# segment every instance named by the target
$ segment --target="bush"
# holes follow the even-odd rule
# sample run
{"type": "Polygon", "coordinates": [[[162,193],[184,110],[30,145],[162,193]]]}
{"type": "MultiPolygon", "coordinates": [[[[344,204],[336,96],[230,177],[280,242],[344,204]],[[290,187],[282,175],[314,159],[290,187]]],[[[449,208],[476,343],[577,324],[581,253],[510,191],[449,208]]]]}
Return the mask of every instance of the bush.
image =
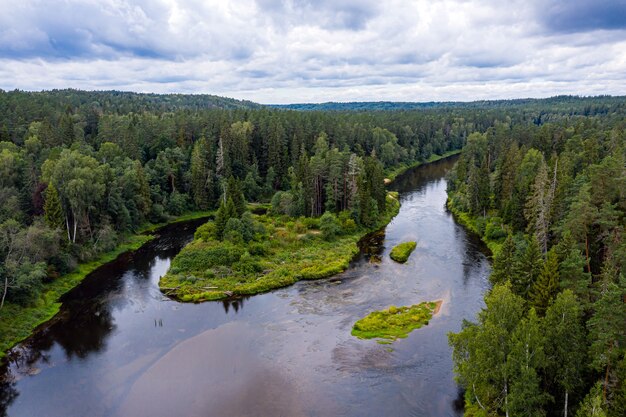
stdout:
{"type": "Polygon", "coordinates": [[[274,214],[290,215],[293,210],[293,196],[290,192],[278,191],[273,197],[271,201],[271,205],[272,207],[271,212],[274,214]]]}
{"type": "Polygon", "coordinates": [[[149,219],[151,223],[156,223],[154,224],[160,223],[166,220],[165,212],[164,207],[160,204],[153,204],[151,208],[151,210],[148,216],[149,219]]]}
{"type": "Polygon", "coordinates": [[[344,233],[350,234],[356,231],[357,227],[355,220],[352,215],[351,211],[343,211],[339,213],[338,218],[342,229],[344,233]]]}
{"type": "Polygon", "coordinates": [[[211,241],[209,240],[217,239],[217,232],[216,227],[213,221],[208,221],[202,225],[197,228],[194,234],[194,239],[198,240],[200,239],[206,242],[211,241]]]}
{"type": "Polygon", "coordinates": [[[224,230],[224,240],[226,240],[236,244],[240,244],[244,242],[244,226],[241,220],[233,217],[226,222],[226,226],[224,230]]]}
{"type": "Polygon", "coordinates": [[[300,221],[305,225],[307,229],[319,229],[320,227],[320,220],[319,218],[307,217],[303,217],[305,218],[300,218],[300,221]]]}
{"type": "Polygon", "coordinates": [[[341,233],[341,227],[335,215],[329,212],[325,212],[320,219],[320,229],[322,232],[324,239],[329,240],[333,240],[337,235],[341,233]]]}
{"type": "Polygon", "coordinates": [[[11,271],[5,270],[1,272],[13,275],[14,279],[14,283],[10,288],[7,295],[7,299],[23,306],[31,304],[39,295],[43,282],[47,275],[46,270],[46,264],[43,262],[35,263],[25,262],[16,269],[11,271]]]}
{"type": "Polygon", "coordinates": [[[301,221],[301,219],[298,219],[294,224],[294,231],[299,234],[302,234],[307,232],[307,227],[304,222],[301,221]]]}
{"type": "Polygon", "coordinates": [[[502,219],[498,217],[493,217],[488,220],[486,224],[484,234],[487,239],[492,240],[500,240],[506,238],[507,234],[503,227],[502,219]]]}

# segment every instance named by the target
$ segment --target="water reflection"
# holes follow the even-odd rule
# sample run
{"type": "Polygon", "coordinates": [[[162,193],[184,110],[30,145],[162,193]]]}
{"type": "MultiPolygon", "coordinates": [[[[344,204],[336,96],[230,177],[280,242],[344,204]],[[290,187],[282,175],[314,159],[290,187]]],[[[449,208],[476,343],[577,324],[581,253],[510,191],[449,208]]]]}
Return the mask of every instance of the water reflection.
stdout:
{"type": "Polygon", "coordinates": [[[243,310],[244,301],[251,297],[242,297],[244,296],[230,299],[223,300],[222,303],[224,308],[224,312],[228,314],[231,308],[232,308],[235,313],[238,313],[242,308],[243,310]]]}
{"type": "Polygon", "coordinates": [[[15,349],[0,375],[0,410],[11,416],[47,415],[52,416],[204,415],[213,416],[279,415],[312,416],[461,416],[458,388],[453,379],[451,355],[446,336],[449,331],[458,331],[464,318],[473,318],[481,306],[489,265],[480,244],[459,227],[445,210],[445,175],[453,161],[443,161],[403,175],[392,186],[401,192],[401,212],[386,229],[370,235],[361,241],[362,256],[344,273],[327,280],[303,282],[265,294],[200,304],[182,304],[168,298],[157,289],[158,280],[167,270],[171,259],[192,236],[197,223],[162,230],[161,237],[133,255],[126,256],[99,271],[66,296],[61,316],[15,349]],[[434,299],[445,300],[440,313],[425,327],[388,347],[349,335],[354,321],[373,311],[394,305],[406,305],[434,299]],[[406,239],[419,242],[406,265],[389,260],[390,248],[406,239]]]}

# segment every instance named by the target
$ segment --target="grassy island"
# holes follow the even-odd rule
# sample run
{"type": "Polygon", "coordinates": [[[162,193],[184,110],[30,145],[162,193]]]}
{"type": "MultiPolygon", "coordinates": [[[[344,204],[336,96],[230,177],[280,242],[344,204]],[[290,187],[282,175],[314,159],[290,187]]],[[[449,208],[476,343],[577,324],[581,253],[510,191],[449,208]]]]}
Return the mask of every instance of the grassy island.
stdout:
{"type": "Polygon", "coordinates": [[[397,262],[401,263],[405,263],[408,259],[410,255],[416,247],[416,242],[411,241],[409,242],[405,242],[397,245],[391,250],[390,255],[391,259],[397,262]]]}
{"type": "Polygon", "coordinates": [[[290,285],[300,280],[325,278],[341,272],[348,268],[350,262],[358,252],[357,242],[366,234],[386,225],[399,211],[398,193],[388,193],[385,212],[380,215],[377,222],[371,227],[358,226],[346,212],[336,216],[328,213],[319,218],[295,218],[284,215],[256,215],[246,212],[241,219],[241,232],[228,233],[220,240],[215,234],[216,222],[210,221],[197,229],[194,240],[175,257],[167,274],[160,280],[159,285],[164,294],[189,302],[216,300],[236,295],[251,295],[290,285]]]}
{"type": "Polygon", "coordinates": [[[422,327],[428,324],[433,315],[439,310],[442,301],[436,301],[434,302],[423,302],[417,305],[398,307],[392,306],[385,310],[372,312],[365,317],[354,324],[351,334],[361,339],[367,339],[378,338],[382,339],[395,340],[399,338],[406,338],[411,331],[422,327]]]}

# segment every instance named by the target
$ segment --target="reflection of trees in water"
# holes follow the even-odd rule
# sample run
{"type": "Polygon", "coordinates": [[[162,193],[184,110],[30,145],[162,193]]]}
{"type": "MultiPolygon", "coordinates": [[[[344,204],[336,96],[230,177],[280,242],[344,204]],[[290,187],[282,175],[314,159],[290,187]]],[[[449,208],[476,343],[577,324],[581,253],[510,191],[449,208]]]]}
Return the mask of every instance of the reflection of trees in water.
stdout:
{"type": "Polygon", "coordinates": [[[455,237],[456,241],[463,244],[462,252],[463,258],[462,262],[463,270],[463,284],[467,285],[469,280],[473,277],[479,277],[485,266],[483,262],[486,262],[485,255],[488,250],[485,244],[481,241],[479,237],[467,231],[460,225],[456,225],[454,229],[455,237]]]}
{"type": "Polygon", "coordinates": [[[383,246],[386,234],[386,231],[383,227],[383,229],[370,233],[363,237],[358,243],[359,248],[362,253],[366,255],[371,257],[380,256],[384,250],[384,246],[383,246]]]}
{"type": "Polygon", "coordinates": [[[418,192],[422,191],[424,187],[429,185],[434,181],[439,181],[452,167],[458,158],[459,157],[452,157],[437,162],[421,166],[414,170],[410,170],[396,179],[390,188],[397,191],[404,192],[418,192]]]}
{"type": "Polygon", "coordinates": [[[4,417],[8,416],[7,411],[12,402],[18,397],[19,393],[15,388],[15,384],[14,379],[10,371],[7,366],[3,366],[0,370],[0,417],[4,417]]]}
{"type": "Polygon", "coordinates": [[[91,353],[100,352],[106,345],[106,340],[108,336],[116,327],[113,323],[113,319],[109,310],[100,304],[91,308],[84,309],[79,317],[74,316],[71,321],[55,327],[53,336],[55,341],[62,346],[68,359],[70,359],[75,356],[79,358],[85,358],[91,353]]]}
{"type": "Polygon", "coordinates": [[[238,297],[240,298],[232,299],[227,299],[222,301],[225,313],[228,313],[231,307],[232,307],[235,313],[238,313],[242,308],[243,310],[244,300],[248,299],[250,297],[238,297]]]}

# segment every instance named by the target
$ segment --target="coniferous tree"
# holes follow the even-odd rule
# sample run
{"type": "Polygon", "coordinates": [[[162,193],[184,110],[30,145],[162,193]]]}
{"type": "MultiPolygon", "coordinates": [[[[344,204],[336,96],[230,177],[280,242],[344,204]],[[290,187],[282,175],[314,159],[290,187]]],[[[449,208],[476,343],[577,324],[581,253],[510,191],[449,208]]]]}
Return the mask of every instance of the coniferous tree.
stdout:
{"type": "Polygon", "coordinates": [[[531,302],[540,316],[543,316],[548,307],[559,291],[559,268],[558,257],[555,251],[551,250],[548,253],[539,276],[532,286],[530,293],[531,302]]]}
{"type": "Polygon", "coordinates": [[[516,254],[516,249],[517,247],[512,234],[508,234],[500,250],[494,258],[492,270],[489,279],[493,285],[502,284],[510,280],[515,271],[514,262],[516,254]]]}
{"type": "Polygon", "coordinates": [[[57,190],[53,183],[49,183],[46,190],[44,208],[44,218],[47,224],[50,228],[57,229],[64,229],[64,216],[60,198],[57,190]]]}
{"type": "Polygon", "coordinates": [[[206,210],[210,205],[207,188],[207,182],[209,174],[208,165],[208,153],[206,149],[206,142],[205,138],[202,138],[195,143],[192,151],[190,164],[191,176],[191,190],[195,205],[202,210],[206,210]]]}
{"type": "Polygon", "coordinates": [[[532,235],[526,242],[525,247],[521,250],[516,251],[516,256],[514,262],[514,272],[511,278],[512,288],[514,292],[526,300],[529,299],[530,290],[539,276],[542,270],[543,260],[537,239],[532,235]]]}

